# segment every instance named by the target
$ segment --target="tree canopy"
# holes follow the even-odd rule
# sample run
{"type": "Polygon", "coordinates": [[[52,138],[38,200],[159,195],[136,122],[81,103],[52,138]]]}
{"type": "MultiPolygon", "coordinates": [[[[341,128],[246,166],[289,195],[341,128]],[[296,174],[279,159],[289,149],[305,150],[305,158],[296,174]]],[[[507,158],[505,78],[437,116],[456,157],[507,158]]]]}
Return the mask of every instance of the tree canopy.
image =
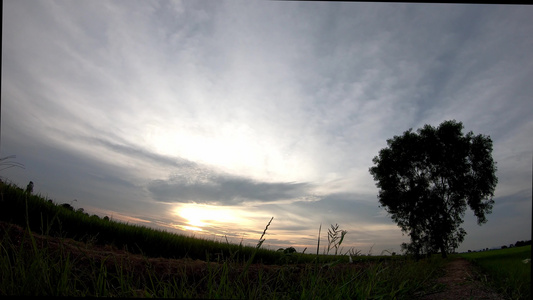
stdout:
{"type": "Polygon", "coordinates": [[[369,169],[379,189],[378,197],[380,204],[404,232],[409,234],[412,243],[401,245],[405,250],[416,255],[441,252],[443,257],[455,250],[464,239],[466,231],[460,227],[468,204],[476,216],[479,225],[487,222],[486,215],[492,213],[494,190],[497,184],[496,165],[492,157],[492,141],[489,136],[475,135],[471,132],[463,134],[463,123],[454,120],[441,123],[437,128],[427,125],[415,132],[410,129],[401,135],[387,140],[388,147],[381,149],[378,156],[373,159],[374,166],[369,169]]]}

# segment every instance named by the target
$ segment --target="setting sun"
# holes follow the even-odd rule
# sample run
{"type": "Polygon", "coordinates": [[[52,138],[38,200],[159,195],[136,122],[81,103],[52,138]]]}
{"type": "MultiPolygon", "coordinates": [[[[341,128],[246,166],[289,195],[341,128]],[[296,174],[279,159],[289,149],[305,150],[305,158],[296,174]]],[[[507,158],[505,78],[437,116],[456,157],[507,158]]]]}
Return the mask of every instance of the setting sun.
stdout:
{"type": "Polygon", "coordinates": [[[238,223],[240,219],[231,208],[197,204],[184,204],[176,209],[176,214],[187,220],[187,226],[183,226],[184,229],[196,231],[202,231],[204,227],[209,227],[214,225],[218,225],[222,223],[238,223]]]}
{"type": "MultiPolygon", "coordinates": [[[[446,6],[377,3],[258,1],[242,6],[236,1],[109,1],[97,6],[92,0],[68,1],[3,1],[2,54],[0,149],[0,183],[19,185],[25,194],[44,195],[55,204],[101,218],[167,231],[179,235],[254,245],[263,238],[265,248],[317,248],[317,241],[326,238],[328,225],[338,224],[349,233],[343,244],[346,253],[352,246],[364,252],[370,247],[374,252],[442,248],[444,240],[430,238],[440,245],[404,247],[411,238],[385,204],[394,205],[411,186],[401,186],[396,183],[417,182],[419,197],[431,195],[440,202],[431,208],[417,205],[420,213],[406,209],[402,213],[428,225],[418,235],[445,237],[448,248],[458,252],[496,247],[530,239],[532,231],[531,136],[533,129],[533,87],[530,80],[533,74],[533,6],[450,5],[446,6]],[[449,217],[447,193],[464,196],[464,214],[449,217]],[[491,179],[472,190],[464,189],[476,177],[491,179]],[[462,126],[444,127],[436,134],[434,129],[452,121],[462,126]],[[437,177],[457,185],[433,182],[437,177]],[[424,170],[408,169],[422,164],[424,170]],[[390,149],[405,143],[405,149],[390,149]],[[381,155],[386,164],[379,166],[381,155]]],[[[11,203],[0,198],[0,217],[9,215],[2,206],[11,203]]]]}

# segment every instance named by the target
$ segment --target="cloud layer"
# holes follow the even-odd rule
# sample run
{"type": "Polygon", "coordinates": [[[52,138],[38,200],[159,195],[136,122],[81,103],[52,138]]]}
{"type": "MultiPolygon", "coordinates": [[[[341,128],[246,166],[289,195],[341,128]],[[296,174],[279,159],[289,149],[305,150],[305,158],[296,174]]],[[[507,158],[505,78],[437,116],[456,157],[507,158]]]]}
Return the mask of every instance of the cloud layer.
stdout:
{"type": "Polygon", "coordinates": [[[166,202],[182,202],[187,203],[192,202],[196,203],[220,205],[234,205],[252,202],[268,203],[273,202],[311,201],[317,197],[312,195],[310,189],[309,184],[301,183],[281,183],[259,182],[247,178],[222,174],[210,174],[204,171],[196,169],[197,170],[187,170],[185,174],[175,175],[167,180],[154,180],[148,184],[148,188],[154,200],[166,202]]]}
{"type": "MultiPolygon", "coordinates": [[[[405,239],[377,206],[377,190],[368,171],[374,157],[386,144],[386,140],[407,130],[452,119],[464,122],[465,130],[492,137],[499,178],[494,212],[480,232],[466,217],[468,235],[464,247],[473,247],[487,240],[487,231],[514,239],[522,239],[514,228],[519,227],[530,233],[531,205],[523,195],[531,195],[532,103],[533,52],[531,8],[518,6],[375,3],[271,2],[250,3],[187,1],[19,1],[4,2],[1,157],[15,154],[26,170],[12,168],[0,175],[23,185],[33,179],[36,189],[67,202],[75,198],[84,205],[141,219],[158,226],[184,226],[188,220],[175,214],[175,210],[193,203],[234,210],[242,215],[234,221],[245,222],[251,232],[262,231],[264,219],[274,215],[279,225],[273,239],[302,245],[314,239],[318,223],[337,223],[387,249],[405,239]],[[512,204],[520,205],[521,210],[511,210],[512,204]]],[[[233,227],[212,221],[212,232],[230,234],[233,227]]],[[[496,244],[510,242],[494,239],[496,244]]]]}

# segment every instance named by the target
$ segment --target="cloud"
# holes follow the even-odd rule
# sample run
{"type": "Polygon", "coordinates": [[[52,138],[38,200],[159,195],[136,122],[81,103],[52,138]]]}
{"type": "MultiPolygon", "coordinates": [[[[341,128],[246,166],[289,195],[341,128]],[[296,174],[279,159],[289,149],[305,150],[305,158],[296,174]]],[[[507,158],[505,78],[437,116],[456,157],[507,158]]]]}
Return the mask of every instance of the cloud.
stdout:
{"type": "MultiPolygon", "coordinates": [[[[386,144],[386,140],[407,130],[452,119],[464,122],[465,130],[492,136],[500,181],[495,194],[505,204],[521,198],[524,191],[530,191],[531,139],[531,102],[533,69],[530,10],[523,7],[501,6],[368,3],[275,2],[250,3],[187,1],[124,1],[97,3],[90,1],[9,1],[4,4],[2,96],[2,152],[6,155],[15,154],[26,166],[26,170],[6,170],[24,185],[32,178],[38,188],[69,201],[74,198],[111,211],[167,224],[183,225],[184,220],[172,216],[172,208],[189,203],[213,203],[242,212],[256,210],[257,214],[245,215],[255,222],[258,215],[276,216],[273,229],[279,224],[276,239],[304,236],[306,240],[315,240],[318,223],[339,223],[362,239],[395,240],[399,232],[377,207],[377,189],[368,170],[374,157],[386,144]]],[[[520,200],[522,216],[529,211],[527,202],[520,200]]],[[[222,225],[212,230],[229,232],[222,225]]]]}
{"type": "Polygon", "coordinates": [[[158,169],[163,168],[167,169],[178,168],[195,168],[197,164],[186,159],[176,157],[172,157],[152,152],[146,149],[141,145],[134,145],[119,137],[107,132],[103,132],[99,135],[92,136],[71,134],[62,130],[58,130],[54,129],[53,132],[61,136],[63,140],[67,140],[71,143],[86,151],[86,153],[112,163],[119,164],[125,161],[131,166],[133,161],[138,165],[132,168],[142,172],[143,168],[147,173],[151,173],[148,169],[158,169]]]}
{"type": "Polygon", "coordinates": [[[261,182],[243,177],[220,173],[216,173],[203,168],[193,168],[185,170],[180,174],[176,174],[167,180],[158,179],[150,182],[147,187],[153,198],[158,201],[167,202],[199,203],[225,205],[232,205],[257,202],[262,203],[296,201],[311,201],[317,198],[311,194],[312,185],[307,183],[261,182]]]}

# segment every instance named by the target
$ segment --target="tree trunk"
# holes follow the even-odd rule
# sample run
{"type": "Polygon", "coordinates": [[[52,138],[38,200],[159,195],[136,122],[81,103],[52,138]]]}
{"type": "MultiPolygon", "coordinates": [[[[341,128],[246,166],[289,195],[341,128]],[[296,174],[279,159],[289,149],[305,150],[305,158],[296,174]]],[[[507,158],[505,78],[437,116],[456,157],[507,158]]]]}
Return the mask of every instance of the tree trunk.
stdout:
{"type": "Polygon", "coordinates": [[[442,256],[442,258],[447,258],[447,255],[446,250],[444,246],[441,246],[440,248],[442,256]]]}

